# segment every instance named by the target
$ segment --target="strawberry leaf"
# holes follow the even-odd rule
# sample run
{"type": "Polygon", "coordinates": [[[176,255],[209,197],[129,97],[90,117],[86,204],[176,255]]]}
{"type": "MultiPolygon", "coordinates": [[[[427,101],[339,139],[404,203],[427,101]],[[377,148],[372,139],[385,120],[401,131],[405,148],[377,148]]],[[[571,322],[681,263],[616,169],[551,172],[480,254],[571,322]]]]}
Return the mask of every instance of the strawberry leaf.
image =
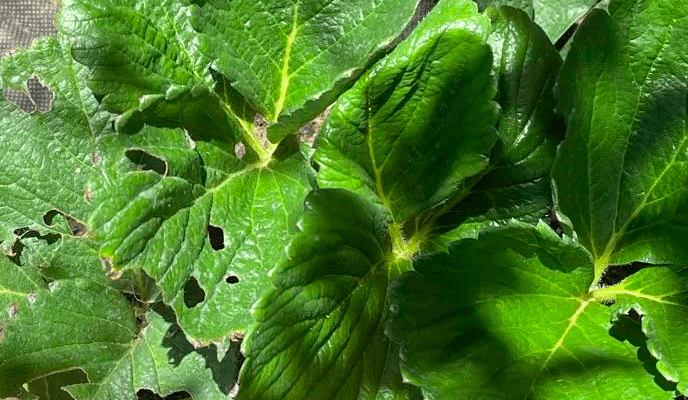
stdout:
{"type": "Polygon", "coordinates": [[[420,258],[413,264],[416,271],[406,275],[392,285],[391,321],[387,333],[402,344],[403,373],[410,382],[424,387],[427,399],[455,398],[556,399],[618,399],[632,397],[651,399],[666,399],[671,396],[657,386],[637,358],[635,346],[611,337],[610,310],[591,297],[588,290],[593,279],[593,268],[589,253],[568,237],[561,239],[543,223],[537,227],[514,223],[505,229],[483,233],[478,239],[463,239],[450,248],[449,254],[441,253],[420,258]]]}

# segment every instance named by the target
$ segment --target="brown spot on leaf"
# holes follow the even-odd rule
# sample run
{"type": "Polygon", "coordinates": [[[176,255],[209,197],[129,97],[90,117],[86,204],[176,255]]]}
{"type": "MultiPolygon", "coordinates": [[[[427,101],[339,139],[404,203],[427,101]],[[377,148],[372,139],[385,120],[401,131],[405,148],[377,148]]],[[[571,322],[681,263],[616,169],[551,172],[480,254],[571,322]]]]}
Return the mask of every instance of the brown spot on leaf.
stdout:
{"type": "Polygon", "coordinates": [[[8,313],[9,317],[12,318],[16,317],[19,311],[19,308],[17,303],[12,303],[9,308],[8,313]]]}
{"type": "Polygon", "coordinates": [[[122,272],[114,269],[110,269],[107,273],[107,277],[111,279],[112,280],[117,280],[121,278],[122,276],[122,272]]]}
{"type": "Polygon", "coordinates": [[[92,152],[92,161],[95,166],[99,166],[102,160],[100,155],[96,152],[92,152]]]}
{"type": "Polygon", "coordinates": [[[235,154],[238,158],[242,158],[244,157],[246,153],[246,149],[244,144],[241,142],[237,142],[234,149],[235,150],[235,154]]]}
{"type": "Polygon", "coordinates": [[[30,303],[33,303],[37,297],[36,293],[31,293],[27,295],[27,298],[30,303]]]}

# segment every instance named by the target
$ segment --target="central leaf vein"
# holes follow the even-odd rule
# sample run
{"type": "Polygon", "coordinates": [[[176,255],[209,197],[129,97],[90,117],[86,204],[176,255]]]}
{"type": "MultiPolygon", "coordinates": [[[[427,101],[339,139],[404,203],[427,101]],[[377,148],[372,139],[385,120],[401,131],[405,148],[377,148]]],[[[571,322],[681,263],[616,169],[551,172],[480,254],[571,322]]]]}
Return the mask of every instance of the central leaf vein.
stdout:
{"type": "Polygon", "coordinates": [[[540,370],[537,374],[535,374],[528,393],[533,393],[535,385],[537,379],[546,368],[556,352],[563,347],[564,342],[569,333],[575,326],[577,324],[580,317],[583,313],[588,304],[593,300],[588,298],[588,300],[581,302],[581,304],[569,320],[569,323],[565,330],[559,339],[549,351],[549,353],[540,370]]]}
{"type": "Polygon", "coordinates": [[[299,8],[297,3],[295,2],[292,20],[292,27],[286,39],[286,44],[283,57],[281,71],[281,79],[280,83],[279,96],[275,104],[275,109],[273,118],[273,122],[277,120],[283,109],[285,103],[290,81],[289,66],[293,44],[299,30],[298,21],[299,8]]]}

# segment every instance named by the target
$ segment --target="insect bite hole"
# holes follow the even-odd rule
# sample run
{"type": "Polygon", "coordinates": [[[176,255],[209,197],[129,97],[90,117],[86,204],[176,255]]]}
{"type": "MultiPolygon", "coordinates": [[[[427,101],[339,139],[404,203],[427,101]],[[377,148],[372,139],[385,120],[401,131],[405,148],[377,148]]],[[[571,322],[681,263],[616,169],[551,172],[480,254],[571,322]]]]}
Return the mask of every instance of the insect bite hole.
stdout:
{"type": "Polygon", "coordinates": [[[196,278],[190,277],[186,282],[183,289],[184,293],[184,303],[187,308],[192,308],[204,301],[205,297],[205,292],[200,286],[196,278]]]}
{"type": "Polygon", "coordinates": [[[213,225],[209,225],[207,229],[208,237],[212,248],[216,251],[222,250],[225,247],[224,242],[224,233],[222,228],[213,225]]]}

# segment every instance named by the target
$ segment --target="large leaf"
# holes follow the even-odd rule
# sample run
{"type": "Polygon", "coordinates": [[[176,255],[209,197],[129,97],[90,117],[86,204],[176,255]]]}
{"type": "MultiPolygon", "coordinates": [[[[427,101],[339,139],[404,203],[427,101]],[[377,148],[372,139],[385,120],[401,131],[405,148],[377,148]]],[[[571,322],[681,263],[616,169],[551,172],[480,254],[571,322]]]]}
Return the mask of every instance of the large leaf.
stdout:
{"type": "Polygon", "coordinates": [[[561,239],[544,224],[534,227],[515,223],[511,228],[483,233],[478,240],[464,239],[451,248],[449,254],[441,253],[419,258],[414,265],[416,271],[406,275],[392,285],[391,323],[387,333],[402,343],[403,373],[410,382],[424,388],[429,399],[465,398],[486,399],[624,399],[628,398],[667,399],[672,396],[657,386],[636,356],[636,347],[610,336],[610,310],[588,294],[593,278],[593,268],[589,253],[569,238],[561,239]]]}
{"type": "Polygon", "coordinates": [[[554,114],[553,86],[561,61],[556,50],[542,30],[530,20],[524,12],[510,7],[502,7],[498,9],[490,9],[488,13],[492,20],[492,32],[488,40],[494,53],[493,70],[498,79],[498,92],[496,97],[501,107],[497,134],[499,139],[490,154],[490,166],[474,184],[466,197],[437,220],[435,229],[439,232],[450,231],[433,238],[431,247],[446,248],[446,244],[460,237],[475,235],[481,226],[502,224],[512,218],[533,222],[541,218],[551,209],[552,197],[549,176],[557,145],[563,136],[563,124],[554,114]]]}
{"type": "Polygon", "coordinates": [[[211,60],[198,51],[199,39],[190,24],[190,12],[187,0],[144,1],[136,0],[98,1],[64,0],[59,19],[60,30],[70,37],[74,58],[91,69],[88,84],[109,111],[122,115],[118,120],[119,131],[135,132],[146,122],[166,126],[185,126],[196,137],[233,141],[243,134],[253,146],[255,141],[250,131],[254,113],[224,87],[214,90],[217,83],[208,69],[211,60]]]}
{"type": "Polygon", "coordinates": [[[568,216],[581,241],[594,254],[597,277],[610,263],[619,264],[637,260],[654,263],[685,261],[688,255],[684,241],[688,230],[688,170],[685,166],[688,156],[688,133],[686,129],[686,97],[688,50],[688,19],[679,17],[688,13],[688,2],[620,0],[609,4],[610,15],[597,9],[584,21],[575,37],[571,51],[562,67],[559,83],[559,101],[568,121],[568,130],[553,169],[560,210],[568,216]]]}
{"type": "Polygon", "coordinates": [[[323,111],[370,62],[392,44],[393,40],[411,19],[417,0],[277,0],[265,1],[243,0],[207,0],[197,10],[194,26],[203,34],[198,51],[213,59],[215,68],[229,79],[233,87],[272,123],[279,121],[282,125],[274,127],[270,134],[271,140],[276,141],[323,111]]]}
{"type": "MultiPolygon", "coordinates": [[[[258,324],[243,344],[247,359],[241,371],[239,399],[373,399],[381,386],[387,361],[396,359],[389,351],[394,350],[382,334],[382,319],[389,275],[396,275],[385,256],[391,246],[382,229],[385,219],[374,207],[351,192],[335,189],[324,189],[310,193],[305,204],[306,212],[298,224],[299,231],[288,248],[289,260],[272,273],[276,288],[263,298],[254,311],[258,324]]],[[[397,397],[405,398],[403,387],[398,387],[397,397]]]]}
{"type": "MultiPolygon", "coordinates": [[[[137,400],[136,392],[141,389],[149,389],[161,396],[166,396],[174,392],[185,391],[196,400],[220,400],[227,399],[227,393],[236,380],[237,372],[237,352],[228,352],[222,361],[218,362],[214,351],[210,349],[197,350],[188,342],[179,328],[173,325],[173,321],[166,321],[162,315],[152,311],[146,315],[147,323],[136,339],[131,342],[128,350],[100,381],[64,387],[76,400],[137,400]]],[[[171,314],[162,312],[172,318],[171,314]]]]}
{"type": "MultiPolygon", "coordinates": [[[[0,338],[0,396],[15,394],[24,383],[31,382],[29,389],[34,393],[54,391],[65,385],[75,385],[65,389],[77,399],[122,399],[135,400],[137,391],[143,388],[150,389],[162,395],[185,390],[198,399],[224,399],[237,378],[237,350],[230,350],[219,363],[214,348],[195,350],[178,327],[174,325],[174,314],[159,307],[145,315],[147,325],[139,332],[135,322],[133,309],[121,294],[102,283],[104,277],[95,251],[85,253],[71,238],[57,246],[68,246],[78,252],[73,254],[80,261],[87,265],[97,264],[96,270],[101,272],[101,280],[96,282],[80,278],[60,279],[47,284],[43,278],[45,269],[31,265],[36,257],[40,258],[45,252],[34,252],[41,247],[38,243],[24,249],[19,261],[11,262],[3,255],[0,260],[0,338]]],[[[63,264],[64,258],[51,258],[51,275],[83,272],[85,267],[75,266],[73,260],[63,264]]]]}
{"type": "Polygon", "coordinates": [[[487,6],[499,6],[506,5],[516,7],[525,10],[529,15],[538,25],[542,27],[552,42],[558,41],[570,27],[577,23],[599,0],[549,0],[545,1],[537,0],[476,0],[482,9],[487,6]]]}
{"type": "Polygon", "coordinates": [[[494,86],[489,74],[492,62],[490,50],[485,41],[489,32],[489,20],[478,14],[476,5],[467,1],[444,1],[439,3],[413,33],[389,55],[378,63],[338,100],[319,137],[315,159],[320,165],[318,180],[321,187],[340,187],[349,189],[390,211],[393,219],[399,223],[446,200],[456,193],[465,180],[487,168],[487,156],[496,138],[493,127],[497,115],[495,102],[490,101],[494,95],[494,86]]]}
{"type": "Polygon", "coordinates": [[[25,383],[33,379],[53,372],[77,368],[83,369],[92,381],[99,381],[116,365],[127,350],[136,333],[134,317],[130,306],[120,293],[101,284],[79,279],[54,281],[47,286],[35,269],[13,263],[4,256],[0,258],[0,299],[3,311],[0,315],[0,377],[0,395],[10,395],[25,383]]]}
{"type": "Polygon", "coordinates": [[[311,188],[313,170],[298,154],[283,160],[275,160],[267,164],[247,164],[233,154],[205,142],[191,142],[182,130],[147,128],[136,135],[112,135],[100,141],[97,153],[101,158],[104,177],[94,180],[91,188],[96,209],[88,224],[101,244],[100,252],[115,271],[142,269],[157,282],[165,302],[173,307],[185,331],[190,338],[205,343],[222,338],[234,331],[244,331],[252,321],[248,309],[270,285],[266,273],[285,258],[284,248],[305,196],[311,188]]]}
{"type": "Polygon", "coordinates": [[[19,50],[15,56],[0,59],[0,66],[0,154],[0,239],[4,248],[11,246],[16,229],[26,228],[43,233],[54,232],[67,233],[66,224],[49,224],[48,217],[50,211],[58,211],[80,221],[85,221],[91,209],[84,191],[84,183],[95,169],[92,159],[96,136],[110,129],[110,115],[102,110],[83,83],[86,73],[85,68],[73,62],[65,45],[53,37],[36,41],[30,50],[19,50]],[[26,80],[36,75],[53,93],[52,105],[49,112],[38,111],[28,114],[5,99],[1,88],[26,90],[26,80]]]}
{"type": "Polygon", "coordinates": [[[596,296],[604,298],[608,297],[616,301],[614,308],[621,312],[626,312],[632,308],[642,316],[642,330],[648,338],[648,350],[658,360],[657,367],[666,379],[678,383],[678,390],[683,393],[688,393],[688,324],[688,267],[654,267],[642,270],[630,276],[618,285],[600,289],[595,292],[596,296]]]}

